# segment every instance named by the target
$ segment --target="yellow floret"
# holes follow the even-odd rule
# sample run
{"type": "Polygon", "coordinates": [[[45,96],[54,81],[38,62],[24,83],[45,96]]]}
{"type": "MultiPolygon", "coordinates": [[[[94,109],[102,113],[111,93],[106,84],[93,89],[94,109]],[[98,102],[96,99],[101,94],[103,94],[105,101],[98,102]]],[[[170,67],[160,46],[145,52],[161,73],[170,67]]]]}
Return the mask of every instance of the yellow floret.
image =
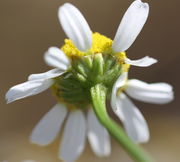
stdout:
{"type": "Polygon", "coordinates": [[[120,53],[116,53],[114,54],[116,58],[117,58],[119,63],[123,65],[122,68],[123,68],[123,72],[128,72],[130,67],[130,65],[125,63],[124,61],[127,57],[125,52],[118,52],[120,53]]]}
{"type": "Polygon", "coordinates": [[[70,57],[73,56],[83,56],[84,54],[84,52],[79,51],[70,39],[65,39],[64,43],[65,43],[61,48],[61,49],[66,55],[70,57]]]}
{"type": "Polygon", "coordinates": [[[114,53],[112,49],[112,45],[113,41],[109,38],[96,32],[92,34],[92,47],[86,51],[85,52],[79,51],[70,39],[65,39],[64,43],[65,43],[61,48],[61,49],[66,55],[70,57],[77,56],[82,56],[94,54],[100,53],[105,54],[111,54],[115,56],[118,60],[120,64],[123,64],[123,71],[128,71],[129,67],[129,65],[124,63],[124,61],[126,57],[126,53],[124,52],[114,53]]]}
{"type": "Polygon", "coordinates": [[[93,33],[92,36],[92,47],[85,52],[79,51],[70,39],[65,39],[65,43],[62,47],[61,49],[66,55],[70,57],[73,56],[82,56],[91,54],[102,53],[112,53],[112,40],[98,33],[93,33]]]}
{"type": "Polygon", "coordinates": [[[93,39],[92,48],[88,51],[91,53],[112,53],[112,41],[109,37],[108,39],[107,37],[102,35],[98,33],[94,33],[92,37],[93,37],[93,39]]]}

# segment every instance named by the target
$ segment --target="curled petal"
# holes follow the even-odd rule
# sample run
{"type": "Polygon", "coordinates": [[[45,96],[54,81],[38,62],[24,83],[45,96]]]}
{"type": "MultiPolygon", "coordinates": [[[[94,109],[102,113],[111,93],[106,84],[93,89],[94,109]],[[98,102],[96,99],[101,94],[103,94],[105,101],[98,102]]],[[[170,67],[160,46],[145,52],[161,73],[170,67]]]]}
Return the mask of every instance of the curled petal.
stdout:
{"type": "Polygon", "coordinates": [[[111,105],[114,110],[116,110],[117,107],[116,106],[117,90],[119,90],[117,89],[124,86],[126,82],[128,73],[126,72],[122,74],[121,74],[119,78],[117,80],[113,86],[112,90],[111,99],[111,105]]]}
{"type": "Polygon", "coordinates": [[[69,3],[65,3],[64,5],[59,8],[59,12],[58,13],[60,22],[64,31],[66,34],[73,42],[80,51],[85,51],[91,48],[92,42],[92,33],[88,24],[85,19],[81,13],[76,7],[69,3]]]}
{"type": "Polygon", "coordinates": [[[116,33],[112,47],[115,52],[122,52],[128,49],[132,44],[135,40],[137,36],[138,36],[146,21],[148,16],[149,10],[149,5],[146,3],[142,3],[141,0],[135,0],[130,6],[124,15],[116,33]]]}
{"type": "Polygon", "coordinates": [[[96,155],[100,157],[104,157],[110,155],[111,150],[110,137],[108,132],[105,127],[101,125],[97,118],[92,109],[90,109],[88,113],[87,121],[88,123],[88,139],[90,143],[92,149],[95,153],[96,155]]]}
{"type": "Polygon", "coordinates": [[[7,103],[13,102],[13,101],[24,98],[30,96],[38,94],[44,91],[50,87],[53,83],[53,80],[49,79],[45,80],[44,79],[40,79],[38,80],[34,80],[25,82],[12,87],[13,88],[10,88],[6,94],[6,97],[7,103]]]}
{"type": "Polygon", "coordinates": [[[72,162],[76,160],[82,152],[83,151],[85,146],[86,130],[86,123],[84,114],[79,110],[75,110],[77,111],[71,111],[68,118],[65,128],[62,140],[59,156],[61,158],[65,161],[68,162],[72,162]]]}
{"type": "Polygon", "coordinates": [[[138,143],[140,143],[147,142],[149,139],[149,130],[146,122],[143,116],[136,106],[129,100],[125,94],[121,93],[121,95],[117,96],[116,103],[117,109],[113,111],[120,119],[122,122],[129,137],[134,141],[138,143]]]}
{"type": "Polygon", "coordinates": [[[50,144],[56,137],[60,131],[62,125],[67,114],[67,109],[61,104],[57,104],[48,112],[45,115],[39,122],[33,130],[30,138],[33,143],[43,146],[50,144]]]}
{"type": "Polygon", "coordinates": [[[59,70],[66,71],[68,68],[70,64],[68,57],[64,54],[65,53],[58,48],[56,47],[50,47],[46,53],[45,52],[44,58],[46,63],[50,66],[52,66],[59,69],[59,70]]]}
{"type": "Polygon", "coordinates": [[[147,67],[152,65],[153,64],[157,63],[157,60],[148,56],[145,57],[137,60],[131,60],[127,58],[125,59],[125,63],[128,64],[135,66],[142,67],[147,67]]]}
{"type": "Polygon", "coordinates": [[[127,86],[126,93],[133,98],[144,102],[151,103],[162,104],[167,103],[173,100],[174,99],[173,90],[172,86],[166,83],[155,83],[149,84],[139,80],[135,79],[132,79],[128,81],[127,86]]]}

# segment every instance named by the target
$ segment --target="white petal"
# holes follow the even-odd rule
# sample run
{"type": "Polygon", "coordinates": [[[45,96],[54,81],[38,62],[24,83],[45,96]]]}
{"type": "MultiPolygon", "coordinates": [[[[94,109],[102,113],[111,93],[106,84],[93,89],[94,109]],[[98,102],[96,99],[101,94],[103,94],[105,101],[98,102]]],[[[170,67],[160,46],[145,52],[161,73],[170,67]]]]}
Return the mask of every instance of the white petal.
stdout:
{"type": "Polygon", "coordinates": [[[88,123],[88,137],[91,147],[97,156],[101,157],[110,155],[111,151],[110,139],[108,131],[101,125],[97,118],[92,109],[90,109],[88,113],[88,119],[87,117],[88,123]]]}
{"type": "Polygon", "coordinates": [[[115,112],[115,113],[120,119],[122,121],[126,131],[129,137],[134,141],[138,143],[147,142],[149,138],[149,132],[147,124],[142,114],[141,113],[133,103],[128,99],[126,95],[122,93],[119,97],[118,95],[117,98],[116,102],[117,110],[113,112],[115,112]]]}
{"type": "Polygon", "coordinates": [[[146,3],[142,3],[141,0],[135,0],[130,6],[123,17],[121,22],[119,26],[116,34],[114,40],[113,45],[112,47],[115,52],[122,52],[128,49],[132,44],[133,43],[140,32],[146,21],[148,16],[149,10],[149,5],[146,3]]]}
{"type": "Polygon", "coordinates": [[[47,71],[47,72],[35,74],[31,74],[28,78],[28,80],[34,80],[45,79],[43,80],[47,79],[54,78],[59,76],[63,74],[64,72],[58,69],[54,69],[47,71]]]}
{"type": "Polygon", "coordinates": [[[34,80],[25,82],[12,87],[13,88],[10,88],[6,94],[6,97],[7,103],[13,102],[13,101],[24,98],[30,96],[35,95],[44,91],[50,87],[53,83],[53,80],[49,79],[45,80],[44,79],[40,79],[38,80],[34,80]]]}
{"type": "Polygon", "coordinates": [[[125,63],[128,64],[141,67],[146,67],[150,66],[155,63],[157,63],[157,60],[148,56],[145,57],[137,60],[131,60],[127,58],[125,59],[125,63]]]}
{"type": "Polygon", "coordinates": [[[59,8],[59,14],[58,12],[60,22],[62,26],[64,31],[66,34],[73,42],[80,51],[85,51],[91,48],[92,42],[92,33],[88,24],[83,16],[77,8],[69,3],[65,3],[64,5],[59,8]]]}
{"type": "Polygon", "coordinates": [[[167,103],[173,100],[174,96],[173,94],[173,90],[172,86],[166,83],[155,83],[149,84],[139,80],[134,79],[130,79],[127,84],[127,88],[126,91],[128,95],[135,99],[145,102],[151,103],[162,104],[167,103]]]}
{"type": "Polygon", "coordinates": [[[118,88],[123,87],[125,85],[127,78],[128,73],[126,72],[122,74],[121,74],[119,78],[117,80],[113,86],[112,90],[111,99],[111,105],[114,110],[116,110],[116,104],[115,106],[116,101],[116,97],[118,88]]]}
{"type": "Polygon", "coordinates": [[[77,159],[84,149],[85,145],[86,133],[86,123],[84,114],[79,110],[75,110],[77,111],[71,111],[68,118],[65,128],[63,136],[59,155],[64,161],[69,162],[75,161],[77,159]]]}
{"type": "Polygon", "coordinates": [[[59,70],[66,71],[68,68],[70,64],[68,57],[64,54],[65,53],[58,48],[56,47],[50,47],[46,53],[45,52],[44,58],[46,63],[50,66],[52,66],[58,68],[59,70]]]}
{"type": "Polygon", "coordinates": [[[57,104],[48,112],[45,115],[39,122],[33,130],[33,131],[30,138],[33,143],[43,146],[50,144],[56,137],[60,131],[62,125],[67,113],[67,110],[63,104],[57,104]]]}

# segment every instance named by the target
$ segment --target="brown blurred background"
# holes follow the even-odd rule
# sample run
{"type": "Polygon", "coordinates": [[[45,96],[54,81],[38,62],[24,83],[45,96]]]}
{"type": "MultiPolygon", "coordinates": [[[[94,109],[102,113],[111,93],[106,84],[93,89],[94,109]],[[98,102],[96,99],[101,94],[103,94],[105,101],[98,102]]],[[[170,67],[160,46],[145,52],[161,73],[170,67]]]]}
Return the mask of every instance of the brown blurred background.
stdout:
{"type": "MultiPolygon", "coordinates": [[[[7,160],[9,162],[20,162],[26,159],[30,159],[39,162],[58,162],[57,153],[59,145],[59,140],[47,147],[40,147],[30,144],[28,140],[32,129],[42,116],[54,105],[55,101],[48,91],[36,96],[31,97],[6,105],[4,97],[7,90],[12,86],[19,83],[24,82],[29,74],[43,72],[50,69],[43,61],[43,53],[51,46],[61,46],[65,35],[59,24],[57,16],[57,10],[60,5],[68,1],[62,0],[0,0],[0,45],[1,49],[0,70],[0,130],[0,162],[7,160]]],[[[140,35],[131,48],[127,51],[127,55],[133,59],[137,59],[149,55],[158,59],[159,63],[148,68],[141,68],[135,67],[131,68],[130,77],[135,78],[149,82],[158,82],[162,81],[170,83],[174,86],[175,94],[175,99],[172,103],[165,105],[144,104],[139,102],[135,102],[143,113],[147,120],[151,131],[151,138],[149,143],[143,145],[153,156],[157,162],[180,162],[180,110],[179,105],[180,81],[179,74],[180,66],[179,62],[180,58],[179,48],[180,28],[180,12],[179,8],[180,4],[179,0],[168,1],[152,0],[147,2],[150,4],[150,16],[145,26],[140,35]]],[[[97,31],[109,37],[113,38],[123,14],[132,1],[130,0],[69,0],[82,11],[89,23],[93,31],[97,31]]],[[[94,155],[88,144],[83,154],[77,162],[90,162],[94,161],[99,162],[131,162],[131,160],[112,138],[112,155],[108,158],[99,158],[94,155]]]]}

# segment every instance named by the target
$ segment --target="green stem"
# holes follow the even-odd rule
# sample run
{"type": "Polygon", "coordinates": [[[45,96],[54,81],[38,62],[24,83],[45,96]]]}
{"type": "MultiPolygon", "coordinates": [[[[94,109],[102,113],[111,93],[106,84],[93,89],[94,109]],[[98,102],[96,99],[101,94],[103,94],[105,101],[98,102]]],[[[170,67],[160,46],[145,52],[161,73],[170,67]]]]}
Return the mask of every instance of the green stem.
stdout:
{"type": "Polygon", "coordinates": [[[100,122],[106,127],[109,132],[129,154],[135,161],[140,162],[153,162],[153,161],[148,155],[140,146],[136,144],[127,136],[122,128],[114,121],[108,116],[106,109],[106,97],[107,91],[106,87],[101,84],[97,84],[97,85],[91,88],[91,96],[93,107],[94,110],[100,122]]]}

